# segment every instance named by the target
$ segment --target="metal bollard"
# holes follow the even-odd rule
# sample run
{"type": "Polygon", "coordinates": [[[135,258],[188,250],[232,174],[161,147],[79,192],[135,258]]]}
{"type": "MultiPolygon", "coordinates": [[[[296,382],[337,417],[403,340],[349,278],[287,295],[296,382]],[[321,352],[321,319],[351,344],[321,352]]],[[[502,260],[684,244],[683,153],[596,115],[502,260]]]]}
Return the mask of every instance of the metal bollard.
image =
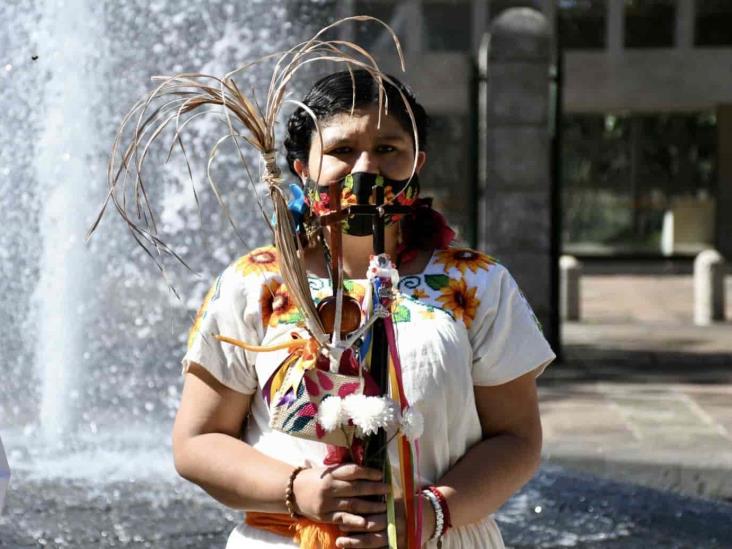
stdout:
{"type": "Polygon", "coordinates": [[[699,253],[694,262],[694,324],[702,326],[708,325],[716,321],[723,321],[725,317],[725,289],[724,284],[725,266],[723,257],[716,250],[708,249],[699,253]]]}
{"type": "Polygon", "coordinates": [[[580,262],[573,256],[567,255],[562,255],[559,260],[560,272],[560,315],[563,320],[576,321],[580,321],[580,282],[582,267],[580,262]]]}

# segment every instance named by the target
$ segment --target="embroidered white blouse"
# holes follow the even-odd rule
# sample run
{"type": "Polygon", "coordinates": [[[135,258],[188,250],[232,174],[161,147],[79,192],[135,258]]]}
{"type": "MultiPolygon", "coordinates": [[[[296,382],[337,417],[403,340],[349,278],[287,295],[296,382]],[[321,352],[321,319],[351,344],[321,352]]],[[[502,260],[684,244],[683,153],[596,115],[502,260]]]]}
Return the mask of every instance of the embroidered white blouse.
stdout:
{"type": "MultiPolygon", "coordinates": [[[[501,385],[533,370],[539,375],[555,356],[542,334],[535,315],[508,271],[489,256],[462,247],[435,251],[422,273],[401,278],[393,318],[402,367],[404,388],[408,401],[424,415],[425,431],[419,442],[418,485],[433,484],[482,437],[472,386],[501,385]]],[[[219,334],[262,345],[280,342],[292,331],[299,331],[297,324],[302,318],[284,289],[277,265],[277,252],[272,246],[255,250],[233,263],[218,277],[203,302],[190,333],[187,352],[183,360],[184,373],[192,362],[202,365],[223,384],[239,392],[254,395],[244,440],[260,451],[294,466],[306,464],[320,465],[325,455],[325,445],[270,430],[268,410],[260,391],[288,351],[253,353],[218,341],[211,336],[219,334]]],[[[444,549],[503,548],[503,543],[494,519],[489,515],[478,523],[450,530],[443,539],[444,549]]],[[[253,528],[242,522],[231,534],[226,548],[290,548],[295,546],[290,540],[253,528]]],[[[370,306],[370,292],[367,280],[350,280],[345,283],[347,292],[360,302],[365,312],[370,306]]],[[[316,302],[331,293],[328,280],[310,277],[311,291],[316,302]]],[[[398,467],[396,448],[390,448],[390,462],[398,467]]]]}

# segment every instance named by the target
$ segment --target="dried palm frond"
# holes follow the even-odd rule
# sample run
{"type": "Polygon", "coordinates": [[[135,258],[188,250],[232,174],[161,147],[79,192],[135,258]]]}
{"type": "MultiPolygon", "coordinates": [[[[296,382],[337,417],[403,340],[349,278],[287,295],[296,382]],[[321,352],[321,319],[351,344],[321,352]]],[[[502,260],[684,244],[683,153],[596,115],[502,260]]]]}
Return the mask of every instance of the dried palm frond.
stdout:
{"type": "MultiPolygon", "coordinates": [[[[300,241],[295,235],[276,157],[275,124],[283,104],[289,102],[300,106],[314,118],[318,135],[321,131],[313,113],[302,104],[286,98],[287,88],[299,69],[312,63],[320,62],[343,63],[350,72],[355,67],[368,71],[379,85],[379,124],[382,112],[388,113],[388,99],[383,82],[391,82],[367,50],[349,41],[324,39],[323,35],[338,26],[348,22],[372,21],[381,25],[391,34],[403,71],[404,58],[399,41],[392,29],[381,20],[368,16],[353,16],[338,21],[320,30],[310,39],[284,52],[269,55],[241,67],[221,77],[197,73],[152,77],[158,86],[131,109],[124,118],[116,135],[107,174],[109,190],[100,212],[89,230],[88,238],[96,231],[110,201],[121,217],[135,240],[152,259],[165,276],[162,256],[170,255],[188,268],[184,260],[159,238],[154,211],[149,199],[142,173],[143,166],[151,146],[174,121],[175,133],[168,152],[168,158],[176,145],[182,150],[197,205],[198,195],[193,182],[192,170],[180,134],[193,119],[200,116],[213,115],[225,122],[227,131],[210,150],[206,172],[209,185],[231,226],[240,238],[239,231],[211,174],[211,166],[219,148],[225,141],[231,140],[237,148],[239,158],[251,184],[256,186],[240,145],[245,143],[257,150],[263,161],[263,169],[258,179],[266,185],[275,216],[274,239],[281,258],[280,269],[289,293],[304,316],[308,330],[323,345],[327,340],[310,294],[300,241]],[[263,108],[239,89],[233,78],[257,64],[276,59],[263,108]],[[123,132],[134,123],[131,140],[123,147],[123,132]]],[[[401,95],[413,124],[415,149],[414,173],[416,169],[418,144],[415,119],[406,98],[401,95]]],[[[258,203],[267,224],[269,219],[255,188],[258,203]]]]}

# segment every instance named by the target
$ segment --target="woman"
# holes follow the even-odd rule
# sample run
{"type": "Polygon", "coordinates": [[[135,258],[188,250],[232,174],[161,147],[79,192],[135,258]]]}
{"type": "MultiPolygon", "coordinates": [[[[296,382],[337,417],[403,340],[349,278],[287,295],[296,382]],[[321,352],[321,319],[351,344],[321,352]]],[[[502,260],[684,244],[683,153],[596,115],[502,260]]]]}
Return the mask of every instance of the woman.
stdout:
{"type": "MultiPolygon", "coordinates": [[[[400,221],[391,218],[385,233],[386,252],[399,260],[399,318],[394,318],[407,398],[425,417],[425,430],[420,440],[419,483],[433,490],[422,491],[422,538],[425,547],[466,548],[503,547],[502,539],[491,514],[532,476],[540,461],[541,435],[535,379],[554,357],[530,309],[508,272],[490,257],[471,250],[445,247],[451,233],[425,201],[416,200],[416,175],[401,192],[416,165],[416,174],[424,168],[427,117],[419,104],[402,84],[387,85],[388,111],[379,115],[378,88],[370,74],[355,70],[355,109],[352,114],[353,82],[349,72],[336,73],[318,81],[303,101],[318,118],[322,141],[309,114],[300,108],[289,118],[287,144],[289,167],[306,188],[327,187],[356,179],[361,174],[379,175],[391,184],[397,202],[412,204],[414,212],[400,221]],[[419,149],[416,156],[412,120],[399,91],[407,97],[416,125],[419,149]]],[[[277,250],[265,246],[235,261],[217,280],[199,312],[184,360],[185,383],[172,437],[177,471],[226,505],[249,512],[288,514],[287,498],[297,515],[336,525],[340,528],[339,547],[385,547],[386,506],[373,496],[387,493],[380,471],[352,465],[324,467],[325,445],[271,431],[267,410],[259,390],[282,358],[274,353],[249,353],[207,338],[204,334],[219,333],[264,346],[296,328],[298,315],[282,285],[277,266],[277,250]]],[[[372,250],[372,238],[365,229],[346,224],[343,236],[343,265],[348,293],[360,300],[367,289],[363,280],[372,250]]],[[[232,532],[227,547],[294,547],[292,540],[244,522],[232,532]]],[[[319,246],[306,250],[305,261],[315,299],[329,294],[327,263],[319,246]]],[[[310,215],[317,215],[326,199],[326,192],[310,194],[310,215]]],[[[347,205],[350,189],[346,185],[342,199],[347,205]]]]}

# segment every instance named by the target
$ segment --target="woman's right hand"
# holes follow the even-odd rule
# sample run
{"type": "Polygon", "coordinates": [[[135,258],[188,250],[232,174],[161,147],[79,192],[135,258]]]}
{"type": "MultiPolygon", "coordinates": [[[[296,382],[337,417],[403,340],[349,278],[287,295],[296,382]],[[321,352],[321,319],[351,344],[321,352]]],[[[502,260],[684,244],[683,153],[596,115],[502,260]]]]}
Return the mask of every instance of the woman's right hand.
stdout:
{"type": "Polygon", "coordinates": [[[385,529],[385,518],[386,506],[385,502],[365,499],[369,496],[386,495],[388,487],[383,481],[382,472],[352,464],[344,464],[327,468],[307,468],[297,475],[293,484],[296,508],[298,513],[315,521],[338,524],[352,531],[379,531],[385,529]]]}

